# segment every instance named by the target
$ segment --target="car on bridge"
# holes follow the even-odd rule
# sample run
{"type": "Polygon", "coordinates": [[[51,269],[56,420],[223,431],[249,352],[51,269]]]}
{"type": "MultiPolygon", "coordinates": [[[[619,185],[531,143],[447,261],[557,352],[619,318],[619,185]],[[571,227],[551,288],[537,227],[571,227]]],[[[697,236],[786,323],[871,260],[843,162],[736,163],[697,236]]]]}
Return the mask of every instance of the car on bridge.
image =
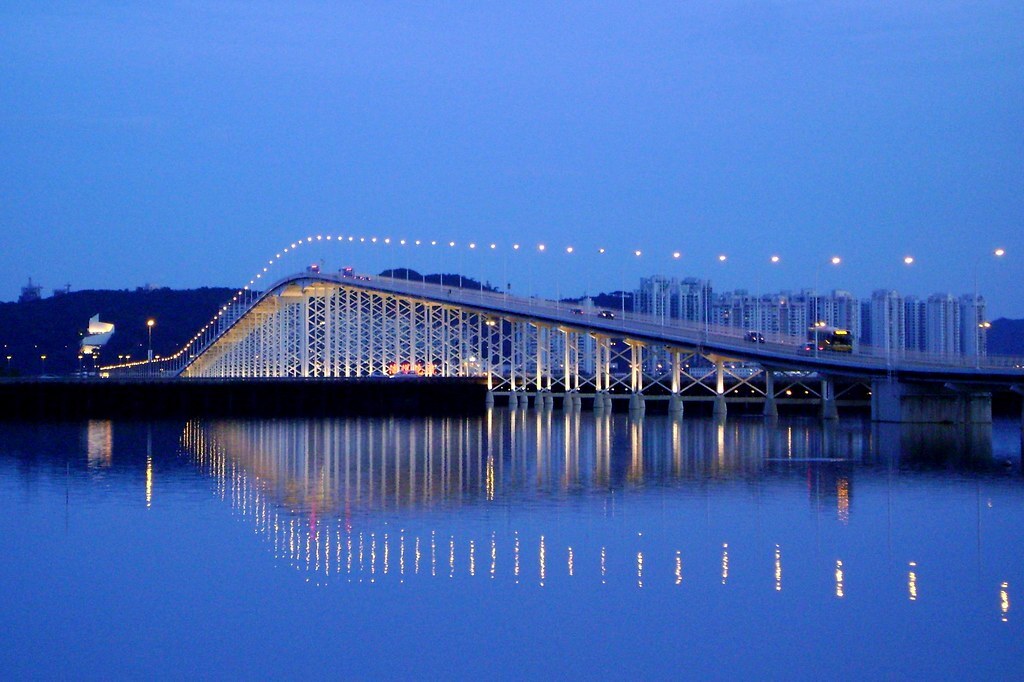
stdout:
{"type": "Polygon", "coordinates": [[[747,331],[745,335],[745,340],[752,343],[765,344],[765,339],[764,335],[760,332],[756,331],[747,331]]]}
{"type": "Polygon", "coordinates": [[[615,315],[612,311],[606,310],[602,310],[598,313],[598,317],[605,319],[615,319],[615,315]]]}

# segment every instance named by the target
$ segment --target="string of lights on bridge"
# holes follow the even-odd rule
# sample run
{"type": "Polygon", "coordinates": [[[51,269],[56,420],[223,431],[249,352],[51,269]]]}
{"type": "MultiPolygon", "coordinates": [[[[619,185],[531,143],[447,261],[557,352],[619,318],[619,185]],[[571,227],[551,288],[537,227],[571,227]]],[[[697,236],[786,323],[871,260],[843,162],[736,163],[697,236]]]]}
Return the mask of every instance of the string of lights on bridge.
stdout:
{"type": "MultiPolygon", "coordinates": [[[[192,344],[198,341],[217,324],[220,319],[254,287],[270,273],[273,267],[281,262],[288,253],[295,253],[301,246],[326,243],[353,245],[373,245],[407,247],[446,248],[453,249],[463,248],[471,252],[496,252],[510,249],[513,253],[526,252],[544,253],[551,252],[560,252],[567,255],[588,253],[595,256],[604,256],[617,252],[603,247],[592,247],[588,249],[579,249],[572,245],[552,247],[542,241],[532,246],[517,242],[509,244],[490,242],[443,240],[433,239],[429,240],[370,236],[318,234],[295,240],[276,252],[252,277],[246,285],[236,291],[231,300],[219,308],[212,318],[174,354],[153,360],[171,361],[181,358],[192,344]]],[[[103,370],[137,367],[151,363],[149,359],[104,366],[103,370]]],[[[832,255],[826,262],[834,267],[843,263],[842,256],[832,255]]],[[[680,250],[672,250],[670,254],[671,261],[679,261],[684,256],[680,250]]],[[[903,265],[912,266],[917,262],[911,254],[902,258],[903,265]]],[[[770,264],[782,263],[782,256],[773,253],[768,259],[770,264]]],[[[642,249],[633,249],[629,254],[636,258],[642,257],[646,252],[642,249]]],[[[1005,255],[1005,248],[996,248],[990,253],[997,258],[1005,255]]],[[[717,262],[724,263],[730,258],[727,253],[718,253],[717,262]]]]}

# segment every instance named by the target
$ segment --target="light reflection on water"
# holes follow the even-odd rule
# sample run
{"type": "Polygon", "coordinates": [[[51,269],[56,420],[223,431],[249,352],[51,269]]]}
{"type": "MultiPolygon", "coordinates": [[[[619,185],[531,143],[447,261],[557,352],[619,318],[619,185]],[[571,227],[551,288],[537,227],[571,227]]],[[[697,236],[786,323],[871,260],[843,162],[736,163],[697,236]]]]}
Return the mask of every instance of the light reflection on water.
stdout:
{"type": "MultiPolygon", "coordinates": [[[[624,548],[642,538],[644,532],[623,533],[621,523],[632,498],[676,496],[685,503],[701,495],[708,514],[728,513],[732,487],[720,502],[712,489],[716,482],[739,483],[756,498],[772,496],[778,486],[791,493],[796,479],[816,524],[850,525],[853,512],[853,482],[861,475],[872,484],[884,478],[888,505],[892,503],[894,473],[935,468],[1005,476],[1006,462],[993,457],[991,427],[896,427],[859,421],[839,423],[689,420],[658,418],[631,420],[624,416],[492,411],[483,419],[188,422],[181,435],[182,453],[215,484],[216,494],[253,527],[273,556],[317,581],[377,582],[390,574],[392,550],[405,557],[407,539],[418,548],[430,525],[430,575],[476,577],[476,545],[489,546],[489,577],[529,575],[541,587],[551,578],[608,579],[608,547],[633,555],[635,587],[644,587],[645,561],[670,564],[674,570],[659,577],[681,585],[684,548],[647,542],[648,550],[624,548]],[[562,547],[549,547],[543,532],[550,518],[568,512],[590,517],[597,531],[562,547]],[[535,552],[534,571],[520,566],[520,553],[535,552]],[[439,568],[435,534],[449,539],[439,568]],[[520,531],[534,529],[534,541],[520,547],[520,531]]],[[[772,542],[770,569],[775,592],[783,589],[783,551],[780,543],[772,542]]],[[[839,557],[834,566],[836,598],[844,597],[848,576],[839,557]]],[[[730,577],[729,542],[721,542],[720,583],[726,586],[730,577]]],[[[917,563],[909,560],[907,599],[917,601],[917,563]]],[[[401,558],[396,578],[403,583],[407,572],[401,558]]],[[[651,523],[641,515],[635,522],[638,530],[651,523]]],[[[418,560],[410,574],[420,576],[418,560]]]]}
{"type": "MultiPolygon", "coordinates": [[[[903,427],[858,421],[732,419],[728,421],[494,410],[479,418],[211,421],[0,426],[0,501],[7,517],[1,530],[41,556],[69,551],[88,565],[105,552],[101,539],[142,531],[141,553],[173,556],[156,570],[170,586],[203,563],[195,547],[237,543],[233,529],[246,528],[244,541],[233,550],[252,581],[271,584],[270,571],[286,567],[287,584],[308,586],[357,610],[409,595],[439,602],[455,622],[490,598],[527,621],[545,608],[595,608],[622,628],[646,626],[648,673],[666,672],[657,652],[672,642],[665,618],[726,623],[748,629],[764,622],[783,622],[804,638],[820,629],[857,627],[864,645],[886,650],[909,629],[922,635],[959,638],[958,646],[937,654],[931,665],[971,665],[997,641],[1004,644],[991,670],[1014,671],[1021,638],[1011,596],[1024,571],[1019,545],[1024,515],[1017,425],[1006,421],[991,427],[903,427]],[[20,515],[43,516],[63,510],[63,532],[43,524],[44,532],[10,521],[20,515]],[[650,620],[631,615],[641,594],[665,595],[645,608],[650,620]],[[531,589],[548,596],[544,607],[520,603],[531,589]],[[145,532],[160,520],[160,532],[145,532]]],[[[815,655],[787,640],[772,643],[785,665],[814,664],[815,655]]],[[[285,609],[296,602],[280,584],[260,597],[285,609]]],[[[891,669],[861,657],[852,668],[877,674],[891,669]]],[[[0,578],[33,581],[9,565],[0,578]]],[[[197,607],[199,623],[217,620],[216,612],[197,607]]]]}

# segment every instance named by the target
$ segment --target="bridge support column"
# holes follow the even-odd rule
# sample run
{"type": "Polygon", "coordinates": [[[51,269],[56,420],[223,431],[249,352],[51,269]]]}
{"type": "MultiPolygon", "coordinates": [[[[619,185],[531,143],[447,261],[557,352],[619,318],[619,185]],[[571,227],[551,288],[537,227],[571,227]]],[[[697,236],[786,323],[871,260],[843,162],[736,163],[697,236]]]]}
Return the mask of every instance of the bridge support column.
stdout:
{"type": "Polygon", "coordinates": [[[682,417],[684,414],[684,404],[681,396],[677,393],[672,393],[669,398],[668,411],[670,415],[677,417],[682,417]]]}
{"type": "Polygon", "coordinates": [[[872,417],[873,421],[907,423],[947,423],[988,424],[992,423],[991,408],[991,392],[964,385],[913,384],[895,381],[877,381],[872,384],[872,417]]]}
{"type": "Polygon", "coordinates": [[[645,400],[643,394],[635,392],[630,395],[629,408],[630,413],[645,412],[645,400]]]}
{"type": "Polygon", "coordinates": [[[774,373],[771,369],[764,368],[765,382],[765,400],[763,408],[763,416],[773,418],[778,416],[778,411],[776,401],[774,383],[774,373]]]}
{"type": "Polygon", "coordinates": [[[727,406],[725,398],[724,383],[724,363],[723,359],[715,357],[716,379],[716,392],[713,411],[713,416],[718,419],[725,419],[727,415],[727,406]]]}
{"type": "Polygon", "coordinates": [[[538,401],[538,409],[553,409],[554,403],[553,395],[549,389],[544,391],[538,392],[537,403],[538,401]]]}
{"type": "Polygon", "coordinates": [[[488,390],[485,397],[485,406],[489,408],[494,407],[495,401],[495,397],[493,391],[488,390]]]}
{"type": "Polygon", "coordinates": [[[838,413],[834,390],[834,382],[829,377],[821,380],[821,417],[827,420],[838,419],[838,413]]]}
{"type": "Polygon", "coordinates": [[[596,412],[605,410],[605,407],[603,397],[603,391],[597,390],[594,394],[593,399],[592,409],[596,412]]]}

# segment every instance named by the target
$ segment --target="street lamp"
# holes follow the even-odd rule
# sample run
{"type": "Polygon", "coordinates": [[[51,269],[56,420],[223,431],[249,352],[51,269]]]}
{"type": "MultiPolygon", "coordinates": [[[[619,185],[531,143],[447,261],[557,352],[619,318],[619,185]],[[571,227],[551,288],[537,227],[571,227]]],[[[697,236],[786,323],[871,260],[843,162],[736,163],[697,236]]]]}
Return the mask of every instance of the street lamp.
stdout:
{"type": "Polygon", "coordinates": [[[45,362],[47,358],[48,357],[44,354],[40,356],[41,364],[41,375],[45,375],[45,362]]]}
{"type": "MultiPolygon", "coordinates": [[[[813,294],[814,306],[813,305],[815,322],[814,343],[814,353],[817,358],[819,351],[819,342],[818,327],[825,325],[821,314],[821,297],[819,290],[820,263],[816,265],[815,278],[815,285],[813,294]]],[[[833,266],[839,266],[842,262],[842,258],[834,254],[828,261],[833,266]]]]}
{"type": "MultiPolygon", "coordinates": [[[[978,319],[979,313],[979,274],[981,257],[980,255],[975,259],[974,268],[974,294],[972,303],[973,313],[976,323],[978,323],[979,329],[975,333],[974,345],[975,365],[976,370],[980,368],[981,347],[981,340],[983,324],[984,321],[978,319]]],[[[1006,252],[1003,247],[998,247],[990,252],[990,255],[998,259],[1002,258],[1006,252]]]]}
{"type": "MultiPolygon", "coordinates": [[[[765,318],[765,313],[762,304],[761,280],[760,282],[761,269],[759,268],[757,272],[758,279],[755,291],[755,313],[756,323],[755,328],[758,332],[764,334],[767,330],[767,326],[765,318]]],[[[772,255],[769,259],[770,265],[778,265],[782,259],[777,255],[772,255]]],[[[770,297],[768,311],[770,312],[774,306],[774,297],[770,297]]]]}
{"type": "Polygon", "coordinates": [[[155,321],[152,317],[146,321],[148,333],[148,353],[147,358],[150,363],[153,359],[152,338],[153,327],[155,326],[155,321]]]}

